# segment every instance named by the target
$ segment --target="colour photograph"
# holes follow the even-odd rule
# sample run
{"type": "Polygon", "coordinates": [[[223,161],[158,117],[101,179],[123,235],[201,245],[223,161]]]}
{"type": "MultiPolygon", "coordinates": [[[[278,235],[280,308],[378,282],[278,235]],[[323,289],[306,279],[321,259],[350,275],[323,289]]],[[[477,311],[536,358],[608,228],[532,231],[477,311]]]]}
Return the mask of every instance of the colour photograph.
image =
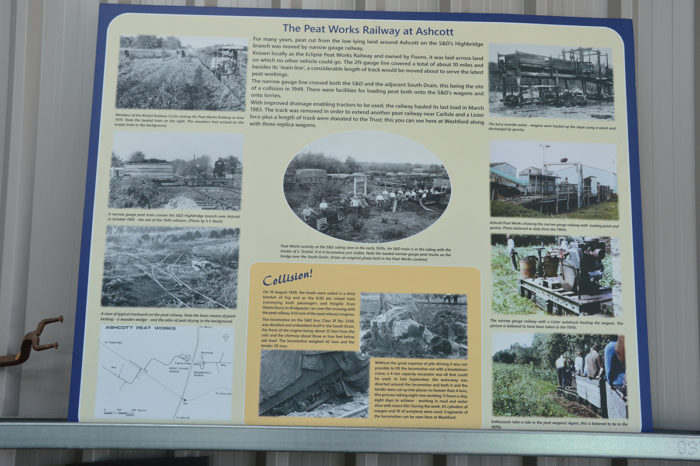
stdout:
{"type": "Polygon", "coordinates": [[[519,315],[536,314],[552,316],[569,316],[622,317],[622,293],[619,238],[502,234],[491,235],[491,269],[493,289],[492,312],[499,314],[519,315]]]}
{"type": "Polygon", "coordinates": [[[489,196],[492,217],[547,217],[601,220],[615,220],[619,219],[618,204],[618,183],[615,144],[525,141],[492,141],[489,169],[489,196]]]}
{"type": "Polygon", "coordinates": [[[625,362],[625,339],[623,335],[572,334],[552,333],[509,333],[493,333],[493,417],[544,417],[624,419],[628,418],[626,369],[625,362]]]}

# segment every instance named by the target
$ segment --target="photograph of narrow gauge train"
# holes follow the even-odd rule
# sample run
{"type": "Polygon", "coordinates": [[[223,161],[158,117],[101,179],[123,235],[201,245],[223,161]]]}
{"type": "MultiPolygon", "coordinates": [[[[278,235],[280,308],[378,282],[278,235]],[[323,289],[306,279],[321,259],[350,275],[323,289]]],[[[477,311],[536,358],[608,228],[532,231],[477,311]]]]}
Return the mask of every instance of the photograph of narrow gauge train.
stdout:
{"type": "Polygon", "coordinates": [[[561,218],[615,220],[619,219],[616,156],[615,145],[611,144],[522,141],[492,141],[490,146],[489,195],[492,217],[536,217],[555,216],[561,218]]]}
{"type": "Polygon", "coordinates": [[[362,243],[377,243],[400,240],[422,232],[439,219],[447,207],[451,194],[450,179],[444,166],[437,156],[418,143],[402,136],[380,131],[348,131],[327,136],[306,146],[291,160],[284,174],[283,188],[288,205],[299,219],[313,229],[335,238],[362,243]]]}
{"type": "Polygon", "coordinates": [[[119,68],[117,82],[116,107],[122,109],[158,109],[244,111],[246,104],[246,87],[248,44],[248,38],[137,35],[120,37],[119,68]]]}
{"type": "Polygon", "coordinates": [[[619,239],[615,237],[526,235],[508,234],[493,234],[491,240],[492,311],[498,314],[521,315],[536,314],[552,316],[597,317],[622,317],[622,289],[619,239]]]}
{"type": "Polygon", "coordinates": [[[611,49],[580,46],[552,46],[525,44],[489,44],[489,105],[491,116],[500,117],[528,117],[614,120],[613,65],[611,49]]]}
{"type": "Polygon", "coordinates": [[[135,131],[116,131],[114,137],[110,174],[109,208],[169,209],[178,210],[240,210],[241,194],[243,134],[166,133],[135,131]]]}
{"type": "Polygon", "coordinates": [[[628,419],[626,366],[625,361],[625,336],[620,335],[497,332],[493,334],[492,359],[493,364],[492,397],[493,417],[538,417],[628,419]]]}

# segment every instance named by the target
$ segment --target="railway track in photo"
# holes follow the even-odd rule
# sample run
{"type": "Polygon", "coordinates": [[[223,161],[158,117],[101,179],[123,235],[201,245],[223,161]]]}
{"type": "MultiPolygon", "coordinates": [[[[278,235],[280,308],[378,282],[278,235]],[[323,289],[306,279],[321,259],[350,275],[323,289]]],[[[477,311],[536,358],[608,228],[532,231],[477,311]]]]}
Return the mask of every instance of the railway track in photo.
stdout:
{"type": "Polygon", "coordinates": [[[182,267],[191,267],[193,271],[201,273],[213,270],[215,266],[209,262],[192,260],[189,265],[181,261],[186,252],[182,250],[179,254],[172,252],[167,253],[158,261],[145,261],[137,255],[124,252],[125,255],[139,262],[131,264],[152,281],[164,294],[175,302],[175,307],[192,308],[210,307],[214,308],[229,309],[229,307],[199,290],[182,278],[188,273],[182,267]],[[176,259],[170,259],[177,254],[176,259]]]}
{"type": "Polygon", "coordinates": [[[187,308],[198,307],[198,305],[210,303],[216,307],[227,309],[226,306],[190,286],[178,276],[178,262],[184,253],[183,251],[173,262],[165,264],[165,261],[171,254],[166,255],[159,263],[151,265],[149,271],[147,266],[141,265],[142,271],[146,274],[161,288],[180,305],[187,308]]]}
{"type": "Polygon", "coordinates": [[[190,188],[189,191],[189,197],[203,210],[236,210],[240,207],[235,205],[230,200],[215,196],[201,188],[200,189],[190,188]]]}

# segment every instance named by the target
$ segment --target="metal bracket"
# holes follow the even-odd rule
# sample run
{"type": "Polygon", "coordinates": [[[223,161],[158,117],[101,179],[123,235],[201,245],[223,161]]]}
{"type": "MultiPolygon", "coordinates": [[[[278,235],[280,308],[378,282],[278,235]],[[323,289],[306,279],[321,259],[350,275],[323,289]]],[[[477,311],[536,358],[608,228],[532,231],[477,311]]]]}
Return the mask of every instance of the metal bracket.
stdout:
{"type": "Polygon", "coordinates": [[[27,333],[22,340],[20,352],[14,355],[0,356],[0,367],[12,366],[21,364],[28,360],[32,348],[36,351],[41,351],[53,348],[58,348],[58,343],[56,342],[51,344],[41,345],[40,344],[39,338],[45,326],[45,325],[56,322],[63,322],[63,315],[55,318],[42,319],[35,330],[27,333]]]}

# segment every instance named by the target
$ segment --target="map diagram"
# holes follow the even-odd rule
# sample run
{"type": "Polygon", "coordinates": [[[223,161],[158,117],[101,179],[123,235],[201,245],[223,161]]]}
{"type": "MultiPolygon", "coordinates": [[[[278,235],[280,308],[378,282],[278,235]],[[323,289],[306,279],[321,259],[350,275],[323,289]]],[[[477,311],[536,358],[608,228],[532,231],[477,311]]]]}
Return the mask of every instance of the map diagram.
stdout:
{"type": "Polygon", "coordinates": [[[110,325],[101,326],[95,406],[95,417],[111,419],[120,418],[166,420],[227,420],[231,418],[233,367],[232,358],[234,328],[230,327],[151,325],[110,325]]]}

